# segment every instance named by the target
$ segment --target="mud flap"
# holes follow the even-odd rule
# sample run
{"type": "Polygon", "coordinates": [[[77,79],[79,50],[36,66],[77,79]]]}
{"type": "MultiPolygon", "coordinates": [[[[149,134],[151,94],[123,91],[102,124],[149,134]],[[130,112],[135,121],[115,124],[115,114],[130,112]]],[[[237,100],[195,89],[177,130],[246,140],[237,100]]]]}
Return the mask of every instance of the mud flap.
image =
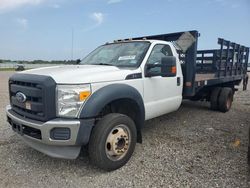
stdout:
{"type": "Polygon", "coordinates": [[[247,90],[248,81],[248,77],[249,78],[247,74],[246,74],[243,80],[243,91],[247,90]]]}

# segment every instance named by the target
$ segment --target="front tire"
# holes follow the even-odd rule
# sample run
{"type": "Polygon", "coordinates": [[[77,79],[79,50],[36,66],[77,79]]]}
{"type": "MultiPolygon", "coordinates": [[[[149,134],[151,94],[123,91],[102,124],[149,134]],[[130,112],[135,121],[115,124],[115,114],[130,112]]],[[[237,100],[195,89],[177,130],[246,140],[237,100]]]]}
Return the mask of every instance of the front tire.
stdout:
{"type": "Polygon", "coordinates": [[[137,133],[135,124],[132,119],[125,115],[116,113],[112,113],[105,116],[97,123],[93,129],[90,139],[89,146],[89,154],[91,163],[104,170],[109,171],[115,170],[121,167],[126,164],[131,157],[135,148],[137,137],[137,133]]]}

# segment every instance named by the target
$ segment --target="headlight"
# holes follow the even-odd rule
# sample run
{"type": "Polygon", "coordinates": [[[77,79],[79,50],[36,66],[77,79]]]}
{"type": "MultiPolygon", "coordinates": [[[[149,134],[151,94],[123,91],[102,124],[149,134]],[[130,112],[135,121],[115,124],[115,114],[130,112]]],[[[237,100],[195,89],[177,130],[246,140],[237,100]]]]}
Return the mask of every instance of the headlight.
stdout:
{"type": "Polygon", "coordinates": [[[84,103],[88,98],[91,94],[91,89],[90,84],[85,84],[83,85],[57,85],[57,111],[57,116],[64,117],[77,117],[79,113],[81,108],[84,103]]]}

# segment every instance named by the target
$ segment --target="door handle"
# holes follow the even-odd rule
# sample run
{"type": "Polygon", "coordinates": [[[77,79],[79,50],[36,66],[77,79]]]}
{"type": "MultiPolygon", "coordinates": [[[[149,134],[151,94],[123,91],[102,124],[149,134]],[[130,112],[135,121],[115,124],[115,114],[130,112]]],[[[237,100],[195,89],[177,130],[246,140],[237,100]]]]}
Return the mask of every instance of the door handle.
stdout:
{"type": "Polygon", "coordinates": [[[177,86],[180,86],[181,84],[181,78],[179,77],[177,77],[177,86]]]}

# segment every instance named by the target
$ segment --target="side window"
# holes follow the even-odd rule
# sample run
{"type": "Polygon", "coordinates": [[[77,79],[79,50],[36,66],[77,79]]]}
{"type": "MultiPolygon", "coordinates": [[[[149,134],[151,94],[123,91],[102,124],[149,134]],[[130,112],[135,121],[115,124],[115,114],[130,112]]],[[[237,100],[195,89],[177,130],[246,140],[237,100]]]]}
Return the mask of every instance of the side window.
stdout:
{"type": "MultiPolygon", "coordinates": [[[[162,57],[171,56],[173,56],[171,49],[169,45],[157,44],[159,45],[155,45],[148,59],[147,64],[161,64],[161,61],[162,57]]],[[[150,69],[150,72],[155,73],[156,73],[156,74],[161,72],[161,68],[159,67],[155,67],[150,69]]]]}
{"type": "Polygon", "coordinates": [[[148,59],[147,65],[148,64],[160,64],[161,62],[162,57],[171,56],[173,56],[171,49],[169,45],[163,45],[159,44],[155,46],[152,51],[148,59]]]}

